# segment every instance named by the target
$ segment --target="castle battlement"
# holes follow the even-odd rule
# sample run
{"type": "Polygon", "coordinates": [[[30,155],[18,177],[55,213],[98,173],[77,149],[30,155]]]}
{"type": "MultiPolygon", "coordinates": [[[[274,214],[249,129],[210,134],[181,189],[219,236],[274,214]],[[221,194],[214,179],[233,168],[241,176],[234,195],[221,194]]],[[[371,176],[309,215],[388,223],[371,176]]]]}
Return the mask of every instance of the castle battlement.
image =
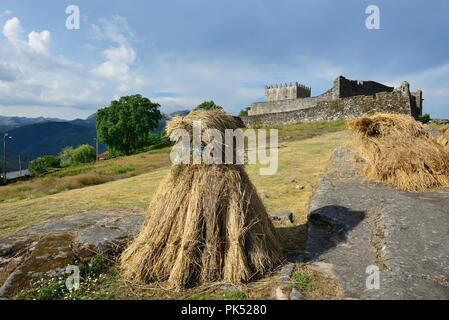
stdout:
{"type": "Polygon", "coordinates": [[[311,88],[296,82],[293,85],[290,81],[290,84],[285,83],[284,86],[282,84],[275,84],[275,86],[271,85],[265,85],[265,101],[275,101],[291,99],[306,98],[311,96],[311,88]]]}

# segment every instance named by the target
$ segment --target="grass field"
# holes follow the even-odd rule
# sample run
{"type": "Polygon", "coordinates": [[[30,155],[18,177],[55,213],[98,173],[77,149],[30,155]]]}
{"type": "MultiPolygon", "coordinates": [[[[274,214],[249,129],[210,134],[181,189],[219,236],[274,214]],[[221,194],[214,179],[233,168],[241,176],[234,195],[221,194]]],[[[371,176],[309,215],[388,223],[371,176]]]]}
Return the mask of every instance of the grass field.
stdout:
{"type": "MultiPolygon", "coordinates": [[[[0,187],[0,196],[8,195],[0,203],[0,236],[27,227],[51,217],[62,216],[84,211],[93,210],[122,213],[140,213],[144,214],[162,179],[167,175],[169,168],[169,148],[100,162],[96,164],[64,169],[44,177],[0,187]],[[87,175],[97,175],[106,178],[97,184],[71,188],[67,186],[87,175]],[[12,191],[21,192],[21,196],[11,196],[12,191]],[[124,168],[132,168],[124,172],[118,171],[124,168]]],[[[246,165],[246,169],[259,194],[264,194],[263,201],[269,213],[273,213],[278,210],[288,210],[294,213],[294,224],[274,223],[281,234],[283,249],[286,253],[293,251],[303,251],[305,247],[308,206],[319,178],[325,171],[333,149],[348,140],[348,133],[344,130],[344,122],[331,122],[327,123],[301,124],[279,127],[279,164],[277,174],[269,176],[259,175],[260,165],[246,165]]],[[[96,284],[91,286],[92,290],[83,293],[82,299],[128,299],[132,298],[157,299],[269,299],[270,291],[278,278],[272,275],[244,286],[237,293],[219,289],[215,286],[201,286],[178,294],[164,288],[162,284],[155,284],[139,287],[132,286],[120,277],[117,265],[113,263],[105,274],[95,276],[96,284]]],[[[326,296],[323,288],[318,280],[310,297],[326,296]]]]}
{"type": "MultiPolygon", "coordinates": [[[[90,210],[100,210],[112,212],[144,213],[160,182],[169,170],[169,148],[120,158],[98,162],[97,164],[65,169],[50,175],[1,187],[0,191],[3,201],[0,201],[0,235],[24,228],[51,217],[65,215],[90,210]],[[82,181],[86,175],[104,175],[108,179],[99,184],[72,189],[67,187],[69,181],[82,181]],[[23,192],[21,196],[3,198],[11,194],[12,190],[23,192]],[[118,170],[127,167],[135,168],[129,172],[113,174],[118,170]]],[[[331,150],[346,139],[347,133],[341,130],[334,132],[325,132],[312,138],[286,141],[280,140],[278,174],[271,176],[259,176],[259,165],[247,165],[246,168],[259,193],[266,193],[269,198],[263,199],[270,213],[280,209],[291,210],[295,216],[295,223],[304,224],[308,202],[318,178],[325,170],[331,150]],[[305,189],[297,189],[297,185],[305,189]]]]}
{"type": "Polygon", "coordinates": [[[168,159],[169,147],[163,149],[145,152],[129,156],[124,156],[88,164],[83,164],[58,170],[40,177],[36,177],[30,180],[24,181],[20,181],[0,187],[0,203],[5,202],[13,202],[32,199],[58,193],[63,191],[81,188],[139,175],[150,171],[156,168],[169,165],[169,157],[168,159]]]}

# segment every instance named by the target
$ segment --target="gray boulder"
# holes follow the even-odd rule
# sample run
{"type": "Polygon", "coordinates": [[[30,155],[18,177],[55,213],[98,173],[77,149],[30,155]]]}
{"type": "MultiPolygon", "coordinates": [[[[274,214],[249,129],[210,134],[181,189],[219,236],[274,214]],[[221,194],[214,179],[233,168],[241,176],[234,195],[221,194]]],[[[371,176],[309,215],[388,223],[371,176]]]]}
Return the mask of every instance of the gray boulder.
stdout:
{"type": "Polygon", "coordinates": [[[127,214],[113,214],[98,212],[85,212],[68,216],[49,219],[29,228],[0,237],[0,274],[6,275],[0,289],[0,298],[12,298],[31,282],[36,280],[47,274],[61,274],[69,264],[74,264],[78,261],[86,261],[96,254],[111,251],[119,252],[129,240],[137,234],[144,220],[143,215],[127,214]]]}

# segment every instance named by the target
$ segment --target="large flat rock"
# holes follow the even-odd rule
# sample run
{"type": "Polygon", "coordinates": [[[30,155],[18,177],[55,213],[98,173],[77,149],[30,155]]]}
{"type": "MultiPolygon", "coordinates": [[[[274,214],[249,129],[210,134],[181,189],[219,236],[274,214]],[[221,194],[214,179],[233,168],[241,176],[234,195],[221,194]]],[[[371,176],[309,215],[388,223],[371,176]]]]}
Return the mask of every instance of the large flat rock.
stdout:
{"type": "Polygon", "coordinates": [[[363,164],[355,159],[354,154],[347,148],[338,148],[334,151],[328,171],[321,179],[310,206],[306,257],[311,265],[337,277],[342,288],[344,298],[355,299],[449,299],[449,190],[445,189],[437,192],[414,193],[395,190],[385,185],[368,181],[359,175],[363,164]],[[379,268],[379,289],[368,289],[366,283],[368,277],[367,268],[371,265],[379,268]]]}
{"type": "Polygon", "coordinates": [[[0,298],[10,298],[15,296],[20,290],[28,285],[30,281],[36,280],[46,274],[57,274],[63,272],[68,265],[87,260],[96,254],[104,252],[117,251],[121,250],[126,241],[137,234],[144,220],[144,216],[131,214],[116,214],[95,211],[75,214],[69,216],[49,219],[29,228],[0,237],[0,284],[0,298]]]}

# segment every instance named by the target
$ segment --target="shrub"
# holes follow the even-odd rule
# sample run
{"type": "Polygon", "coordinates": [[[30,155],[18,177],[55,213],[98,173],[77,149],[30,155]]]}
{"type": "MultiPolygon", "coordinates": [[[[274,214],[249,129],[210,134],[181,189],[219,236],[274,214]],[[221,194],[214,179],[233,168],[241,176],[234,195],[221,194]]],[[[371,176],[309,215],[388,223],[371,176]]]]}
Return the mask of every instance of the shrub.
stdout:
{"type": "Polygon", "coordinates": [[[96,153],[95,149],[91,146],[87,144],[83,144],[74,149],[74,148],[70,146],[66,147],[59,153],[59,157],[62,165],[64,167],[82,163],[87,163],[95,161],[96,157],[96,153]]]}
{"type": "Polygon", "coordinates": [[[83,144],[85,145],[79,145],[73,152],[71,160],[71,163],[86,163],[90,162],[95,161],[96,157],[96,153],[95,149],[91,146],[87,144],[83,144]]]}
{"type": "Polygon", "coordinates": [[[239,117],[244,116],[248,116],[248,111],[246,110],[241,110],[238,115],[239,117]]]}
{"type": "Polygon", "coordinates": [[[430,115],[427,113],[421,116],[419,116],[419,121],[423,123],[428,123],[430,120],[430,115]]]}
{"type": "Polygon", "coordinates": [[[169,146],[173,143],[172,142],[166,134],[166,129],[165,125],[160,134],[160,138],[158,135],[158,142],[154,144],[151,144],[149,148],[146,149],[147,151],[159,149],[169,146]]]}
{"type": "Polygon", "coordinates": [[[52,168],[59,168],[61,167],[60,158],[56,156],[50,156],[46,155],[48,156],[43,156],[37,159],[33,160],[30,164],[28,168],[29,172],[33,175],[43,174],[52,168]]]}
{"type": "Polygon", "coordinates": [[[70,166],[72,163],[73,158],[74,150],[72,146],[67,146],[59,153],[59,157],[61,162],[61,166],[70,166]]]}
{"type": "Polygon", "coordinates": [[[213,100],[209,101],[205,101],[196,107],[194,110],[204,109],[204,110],[221,109],[222,109],[222,107],[215,104],[213,100]]]}

